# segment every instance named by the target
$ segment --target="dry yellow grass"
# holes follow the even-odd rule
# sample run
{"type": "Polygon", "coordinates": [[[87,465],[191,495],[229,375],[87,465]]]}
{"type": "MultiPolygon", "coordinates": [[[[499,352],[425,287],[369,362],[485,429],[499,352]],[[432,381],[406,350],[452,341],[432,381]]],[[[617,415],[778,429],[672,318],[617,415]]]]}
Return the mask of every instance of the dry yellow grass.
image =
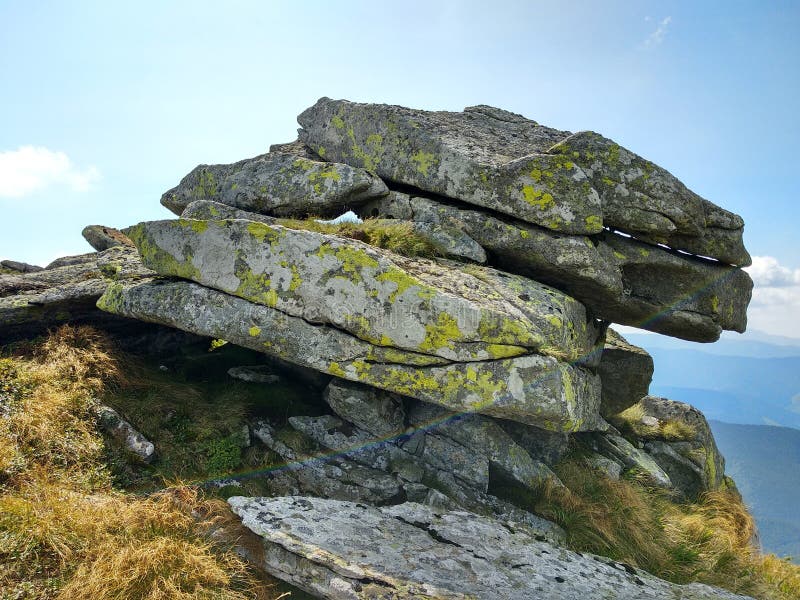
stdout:
{"type": "Polygon", "coordinates": [[[645,425],[641,420],[647,415],[641,403],[637,403],[609,419],[623,434],[632,434],[637,437],[645,439],[660,439],[671,441],[691,440],[695,439],[697,432],[685,422],[678,420],[659,421],[657,426],[645,425]]]}
{"type": "Polygon", "coordinates": [[[149,600],[264,599],[277,596],[264,579],[257,578],[230,548],[237,537],[246,535],[222,501],[204,499],[196,490],[178,486],[150,496],[133,496],[112,489],[108,471],[102,462],[104,442],[94,429],[93,398],[110,387],[130,385],[107,338],[88,328],[63,327],[49,337],[32,356],[3,359],[0,370],[2,400],[8,407],[8,414],[0,420],[0,597],[75,600],[145,599],[149,600]]]}
{"type": "Polygon", "coordinates": [[[658,576],[677,583],[698,581],[767,600],[787,600],[800,598],[800,568],[772,555],[762,556],[750,543],[756,529],[753,520],[737,492],[730,490],[708,492],[695,503],[676,503],[662,491],[646,487],[634,481],[616,481],[601,477],[577,461],[566,461],[557,471],[567,488],[548,488],[536,502],[536,511],[565,527],[572,549],[601,554],[644,569],[658,576]]]}

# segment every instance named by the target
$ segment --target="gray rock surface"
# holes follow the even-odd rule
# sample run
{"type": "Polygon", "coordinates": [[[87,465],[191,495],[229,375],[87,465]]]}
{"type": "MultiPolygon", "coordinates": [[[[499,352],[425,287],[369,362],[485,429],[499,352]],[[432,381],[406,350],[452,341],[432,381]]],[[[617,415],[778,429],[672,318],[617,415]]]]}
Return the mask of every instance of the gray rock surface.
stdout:
{"type": "Polygon", "coordinates": [[[163,275],[183,277],[315,323],[330,324],[373,344],[459,361],[499,358],[536,352],[568,359],[583,357],[594,344],[600,332],[579,302],[549,287],[521,277],[501,274],[491,269],[403,257],[353,240],[319,233],[238,220],[218,221],[177,220],[142,223],[129,229],[146,265],[163,275]]]}
{"type": "Polygon", "coordinates": [[[99,225],[89,225],[82,230],[82,234],[86,241],[97,251],[102,251],[117,246],[132,246],[133,244],[129,238],[123,233],[115,228],[99,225]]]}
{"type": "Polygon", "coordinates": [[[97,409],[98,422],[101,428],[119,442],[126,451],[145,464],[149,464],[155,457],[155,447],[147,438],[138,431],[113,408],[101,405],[97,409]]]}
{"type": "Polygon", "coordinates": [[[743,220],[698,196],[689,190],[670,173],[594,132],[574,133],[544,127],[519,115],[487,106],[469,107],[461,113],[424,111],[395,106],[357,103],[323,98],[299,116],[301,141],[326,157],[373,171],[383,178],[510,215],[552,230],[568,233],[599,233],[604,225],[646,236],[648,240],[733,264],[746,265],[751,261],[742,243],[743,220]]]}
{"type": "Polygon", "coordinates": [[[723,329],[743,331],[746,325],[746,309],[752,291],[752,282],[746,272],[718,263],[676,253],[610,232],[592,236],[561,234],[516,220],[505,218],[435,200],[395,192],[364,207],[362,215],[388,216],[461,228],[491,254],[494,266],[538,280],[562,290],[582,302],[595,315],[609,321],[630,325],[694,341],[715,341],[723,329]]]}
{"type": "MultiPolygon", "coordinates": [[[[486,254],[482,247],[459,228],[425,222],[409,221],[414,233],[419,237],[427,240],[439,251],[440,255],[458,259],[466,259],[479,263],[485,263],[487,259],[486,254]]],[[[241,219],[259,222],[271,225],[281,225],[292,226],[289,221],[240,209],[216,202],[202,200],[190,202],[181,214],[181,218],[200,220],[241,219]]],[[[392,225],[396,225],[398,221],[392,220],[385,223],[392,225]]],[[[375,218],[373,225],[383,221],[375,218]]]]}
{"type": "Polygon", "coordinates": [[[635,404],[647,394],[654,370],[653,359],[645,350],[629,343],[613,329],[608,328],[598,371],[601,379],[602,390],[601,397],[601,414],[607,418],[620,412],[635,404]]]}
{"type": "Polygon", "coordinates": [[[433,598],[499,600],[514,598],[544,598],[582,600],[589,598],[719,600],[743,597],[701,584],[675,585],[602,557],[575,553],[540,540],[538,533],[523,524],[506,523],[462,511],[441,512],[413,502],[379,509],[356,503],[303,497],[249,498],[238,496],[228,502],[247,528],[263,538],[263,551],[245,553],[256,565],[316,596],[340,600],[433,598]]]}
{"type": "Polygon", "coordinates": [[[227,165],[200,165],[183,178],[179,185],[163,194],[160,203],[179,216],[189,203],[196,200],[210,200],[251,211],[278,216],[293,215],[335,215],[345,207],[356,206],[378,196],[385,195],[388,191],[382,180],[367,171],[343,164],[320,162],[294,153],[297,147],[288,145],[278,152],[273,152],[227,165]]]}
{"type": "Polygon", "coordinates": [[[48,328],[67,323],[75,324],[92,323],[98,326],[115,326],[122,320],[97,310],[96,301],[105,291],[110,280],[134,280],[154,274],[142,266],[135,249],[131,247],[117,247],[102,252],[72,257],[60,262],[56,262],[57,266],[31,272],[15,274],[0,274],[0,344],[21,338],[29,338],[46,332],[48,328]]]}
{"type": "Polygon", "coordinates": [[[634,469],[647,478],[654,485],[668,489],[674,487],[669,476],[650,455],[634,446],[621,436],[609,433],[595,433],[586,435],[585,439],[592,450],[604,457],[615,461],[627,469],[634,469]]]}
{"type": "Polygon", "coordinates": [[[43,267],[13,260],[2,260],[0,263],[0,267],[9,271],[21,273],[29,273],[43,270],[43,267]]]}
{"type": "Polygon", "coordinates": [[[405,413],[402,401],[397,395],[387,393],[368,386],[355,383],[340,379],[333,379],[324,391],[324,399],[335,413],[350,422],[376,437],[395,437],[405,431],[405,413]]]}
{"type": "Polygon", "coordinates": [[[558,431],[605,430],[606,424],[599,416],[599,378],[587,369],[546,356],[526,355],[513,358],[471,362],[449,362],[445,359],[374,345],[336,328],[315,325],[302,318],[189,282],[158,281],[125,285],[113,284],[98,302],[99,307],[115,314],[170,326],[208,337],[221,338],[242,346],[277,356],[287,361],[343,378],[440,405],[456,411],[471,411],[515,420],[558,431]]]}
{"type": "Polygon", "coordinates": [[[645,444],[646,449],[663,469],[673,478],[675,487],[691,498],[706,490],[715,490],[724,485],[725,460],[718,448],[706,419],[702,412],[689,404],[655,396],[646,396],[640,401],[646,416],[656,420],[655,427],[658,428],[662,423],[679,422],[688,428],[689,435],[684,439],[668,439],[655,434],[645,444]]]}

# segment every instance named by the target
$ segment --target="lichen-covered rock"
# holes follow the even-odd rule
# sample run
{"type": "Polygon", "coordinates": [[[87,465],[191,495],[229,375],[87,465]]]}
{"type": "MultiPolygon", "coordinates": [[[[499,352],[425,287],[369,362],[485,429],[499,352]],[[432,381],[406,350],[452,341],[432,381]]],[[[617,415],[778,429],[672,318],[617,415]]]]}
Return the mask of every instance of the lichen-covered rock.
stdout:
{"type": "Polygon", "coordinates": [[[365,206],[362,215],[388,216],[461,228],[492,255],[493,264],[505,270],[527,276],[562,290],[580,301],[594,314],[609,321],[638,327],[694,341],[715,341],[723,329],[743,332],[746,325],[746,309],[752,290],[752,282],[745,271],[715,262],[676,253],[610,232],[593,236],[561,234],[515,220],[505,219],[478,211],[450,205],[440,201],[395,192],[365,206]]]}
{"type": "Polygon", "coordinates": [[[210,200],[251,211],[281,216],[288,215],[325,215],[335,213],[346,207],[355,206],[387,193],[386,185],[376,176],[364,170],[343,164],[321,162],[294,153],[292,146],[278,152],[272,152],[231,164],[219,165],[200,165],[183,178],[179,185],[163,194],[160,203],[179,216],[189,203],[196,200],[210,200]]]}
{"type": "Polygon", "coordinates": [[[140,223],[129,230],[145,265],[163,275],[179,276],[316,323],[332,325],[374,345],[460,361],[484,360],[522,355],[535,352],[574,361],[587,355],[601,331],[579,302],[547,286],[522,277],[507,275],[482,267],[407,258],[350,239],[243,220],[208,221],[176,220],[140,223]]]}
{"type": "Polygon", "coordinates": [[[711,257],[726,263],[744,266],[751,264],[751,258],[744,246],[742,236],[744,223],[741,217],[719,207],[689,190],[669,172],[594,132],[578,132],[549,150],[573,159],[592,181],[602,200],[604,224],[630,232],[639,238],[655,244],[660,243],[698,255],[711,257]]]}
{"type": "Polygon", "coordinates": [[[450,362],[446,359],[372,344],[334,327],[318,326],[275,309],[192,283],[177,281],[155,281],[131,285],[113,284],[98,302],[100,308],[116,314],[179,328],[192,333],[223,339],[242,346],[275,355],[287,361],[340,377],[443,406],[452,410],[477,412],[519,421],[556,431],[603,430],[607,425],[599,416],[599,378],[586,368],[569,364],[548,356],[526,355],[513,358],[470,362],[450,362]]]}
{"type": "Polygon", "coordinates": [[[113,326],[122,320],[97,310],[96,301],[105,291],[110,279],[136,279],[154,274],[144,268],[134,248],[130,247],[116,247],[101,252],[78,256],[56,263],[58,266],[25,273],[0,275],[0,343],[7,343],[16,339],[33,337],[46,332],[48,328],[67,323],[75,324],[90,323],[99,326],[113,326]]]}
{"type": "Polygon", "coordinates": [[[677,585],[660,580],[647,573],[602,557],[572,552],[545,542],[537,531],[523,524],[503,522],[462,511],[439,512],[415,502],[380,508],[353,503],[306,497],[248,498],[239,496],[228,499],[233,511],[242,518],[243,525],[263,538],[263,552],[244,549],[245,556],[259,567],[317,597],[336,599],[458,599],[505,600],[512,598],[586,599],[590,598],[716,600],[744,598],[703,584],[677,585]]]}
{"type": "Polygon", "coordinates": [[[657,486],[668,489],[673,487],[669,476],[650,455],[634,446],[623,437],[610,433],[593,433],[583,436],[584,440],[592,450],[602,456],[615,461],[627,469],[632,469],[648,478],[651,483],[657,486]]]}
{"type": "Polygon", "coordinates": [[[724,485],[725,460],[717,447],[711,430],[703,413],[689,404],[655,396],[647,396],[641,399],[644,416],[655,420],[652,428],[653,434],[646,437],[645,449],[670,476],[675,487],[692,499],[704,491],[718,489],[724,485]],[[685,432],[681,437],[673,433],[665,435],[677,428],[665,426],[671,423],[678,423],[684,426],[678,430],[685,432]]]}
{"type": "Polygon", "coordinates": [[[601,379],[602,388],[601,401],[601,414],[607,418],[620,412],[637,403],[647,394],[652,377],[654,367],[652,357],[643,349],[628,343],[622,336],[612,329],[608,329],[598,371],[601,379]]]}
{"type": "Polygon", "coordinates": [[[89,225],[82,230],[82,234],[86,241],[97,251],[102,251],[117,246],[132,246],[133,244],[129,238],[123,233],[115,228],[99,225],[89,225]]]}
{"type": "MultiPolygon", "coordinates": [[[[479,244],[459,228],[427,222],[421,222],[409,221],[415,235],[426,240],[439,251],[440,255],[458,259],[464,258],[479,263],[485,263],[487,259],[485,251],[479,244]]],[[[286,224],[286,220],[282,221],[277,218],[240,209],[216,202],[202,200],[191,202],[180,215],[184,219],[206,220],[233,219],[241,219],[259,222],[271,225],[277,225],[286,224]]],[[[380,225],[382,220],[374,220],[372,225],[380,225]]],[[[398,221],[385,222],[390,225],[396,225],[398,221]]]]}
{"type": "Polygon", "coordinates": [[[546,150],[566,137],[568,133],[540,127],[518,115],[486,107],[471,107],[463,113],[430,112],[385,105],[354,103],[323,98],[297,118],[301,126],[300,139],[326,159],[346,163],[375,172],[382,178],[492,209],[559,231],[575,233],[598,233],[603,227],[600,200],[589,179],[573,160],[558,153],[547,155],[546,150]]]}
{"type": "Polygon", "coordinates": [[[487,106],[468,107],[463,113],[421,111],[397,106],[354,103],[323,98],[299,116],[301,140],[328,159],[366,168],[386,179],[504,213],[552,230],[569,233],[599,233],[604,225],[645,236],[648,240],[738,265],[749,265],[750,259],[742,243],[743,220],[696,195],[665,170],[593,132],[572,133],[544,127],[519,115],[487,106]]]}
{"type": "Polygon", "coordinates": [[[535,460],[550,466],[556,465],[569,452],[570,436],[566,433],[542,429],[538,427],[509,420],[497,420],[497,422],[510,436],[518,444],[535,460]]]}

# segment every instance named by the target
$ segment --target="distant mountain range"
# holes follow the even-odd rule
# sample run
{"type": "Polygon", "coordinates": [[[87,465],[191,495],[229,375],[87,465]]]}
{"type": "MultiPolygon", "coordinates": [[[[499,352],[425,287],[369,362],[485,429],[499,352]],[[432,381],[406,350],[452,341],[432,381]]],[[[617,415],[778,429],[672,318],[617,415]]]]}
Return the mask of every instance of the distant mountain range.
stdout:
{"type": "Polygon", "coordinates": [[[800,565],[800,512],[797,501],[800,496],[800,431],[791,428],[760,425],[740,425],[711,421],[712,430],[719,447],[726,459],[726,472],[733,477],[757,521],[762,545],[764,549],[782,556],[792,556],[800,565]]]}
{"type": "Polygon", "coordinates": [[[726,472],[733,477],[756,519],[764,549],[782,556],[791,556],[800,563],[800,512],[797,501],[800,496],[800,340],[752,332],[741,335],[727,333],[715,344],[699,344],[653,334],[623,332],[627,340],[646,349],[654,358],[655,368],[651,394],[687,402],[702,410],[709,420],[720,450],[726,458],[726,472]]]}

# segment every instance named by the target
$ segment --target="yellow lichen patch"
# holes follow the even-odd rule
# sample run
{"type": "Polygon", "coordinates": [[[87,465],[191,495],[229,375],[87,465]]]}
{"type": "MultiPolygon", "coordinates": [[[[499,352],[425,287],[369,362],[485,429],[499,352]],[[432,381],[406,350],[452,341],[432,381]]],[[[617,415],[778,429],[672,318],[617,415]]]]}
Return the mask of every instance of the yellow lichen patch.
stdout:
{"type": "Polygon", "coordinates": [[[331,120],[332,125],[337,129],[344,129],[345,125],[344,121],[343,120],[340,116],[336,115],[334,115],[331,120]]]}
{"type": "Polygon", "coordinates": [[[426,335],[423,341],[419,346],[419,349],[424,352],[435,352],[442,348],[453,349],[456,342],[461,341],[462,335],[457,323],[456,319],[447,313],[443,312],[438,315],[437,322],[426,325],[426,335]]]}
{"type": "Polygon", "coordinates": [[[433,153],[428,152],[418,151],[411,156],[411,160],[416,164],[416,169],[424,176],[428,176],[430,168],[436,163],[438,163],[438,160],[433,153]]]}
{"type": "Polygon", "coordinates": [[[543,210],[553,207],[555,203],[553,197],[550,193],[539,190],[530,185],[524,185],[522,189],[522,193],[525,201],[529,204],[543,210]]]}
{"type": "Polygon", "coordinates": [[[519,346],[504,344],[487,344],[486,349],[492,359],[498,359],[511,358],[525,354],[529,351],[526,348],[519,346]]]}
{"type": "Polygon", "coordinates": [[[338,362],[331,362],[328,366],[328,372],[333,375],[339,377],[346,377],[346,373],[341,367],[338,362]]]}
{"type": "Polygon", "coordinates": [[[391,268],[376,276],[376,280],[383,282],[389,282],[394,283],[396,287],[389,295],[389,300],[393,302],[408,289],[414,287],[419,288],[418,295],[424,299],[429,299],[435,295],[435,291],[427,287],[404,271],[396,268],[391,268]]]}
{"type": "Polygon", "coordinates": [[[261,328],[257,326],[254,325],[249,328],[248,332],[251,337],[256,337],[260,335],[261,333],[261,328]]]}
{"type": "Polygon", "coordinates": [[[555,315],[547,315],[546,320],[554,327],[560,330],[563,326],[563,320],[559,316],[555,315]]]}
{"type": "Polygon", "coordinates": [[[283,232],[266,224],[252,221],[247,223],[247,230],[249,234],[262,243],[269,241],[269,243],[273,243],[281,239],[283,232]]]}
{"type": "Polygon", "coordinates": [[[603,226],[603,221],[601,216],[597,215],[590,215],[585,218],[585,223],[588,229],[593,232],[598,232],[602,230],[603,226]]]}

